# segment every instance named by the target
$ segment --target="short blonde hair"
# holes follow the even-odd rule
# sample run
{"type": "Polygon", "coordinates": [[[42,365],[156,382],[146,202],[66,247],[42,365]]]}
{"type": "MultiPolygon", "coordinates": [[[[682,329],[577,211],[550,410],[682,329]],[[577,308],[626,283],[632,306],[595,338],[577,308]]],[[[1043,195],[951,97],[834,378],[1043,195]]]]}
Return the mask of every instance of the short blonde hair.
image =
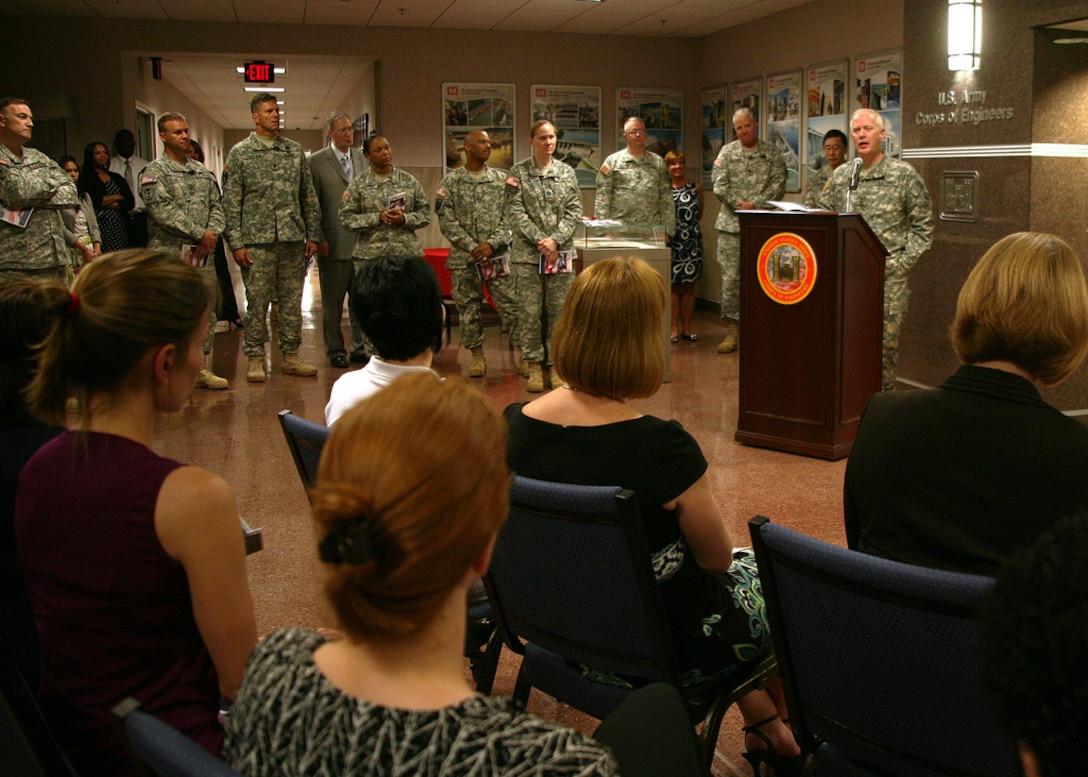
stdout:
{"type": "Polygon", "coordinates": [[[986,252],[969,275],[958,297],[956,316],[952,329],[952,342],[958,356],[966,364],[997,360],[1009,361],[1027,372],[1044,385],[1053,385],[1065,379],[1080,365],[1088,351],[1088,285],[1082,260],[1067,242],[1052,234],[1021,232],[1002,238],[986,252]]]}
{"type": "Polygon", "coordinates": [[[406,375],[345,413],[333,427],[322,454],[316,485],[312,492],[313,514],[319,542],[335,545],[347,538],[358,551],[349,557],[325,558],[325,593],[344,631],[354,639],[410,638],[431,623],[474,562],[479,559],[507,517],[509,480],[505,459],[505,425],[479,391],[456,380],[442,381],[432,373],[419,372],[406,375]]]}
{"type": "Polygon", "coordinates": [[[614,399],[649,397],[659,389],[664,374],[665,350],[662,322],[667,300],[667,289],[664,278],[639,257],[614,257],[591,265],[574,280],[553,334],[554,367],[564,381],[573,388],[614,399]]]}

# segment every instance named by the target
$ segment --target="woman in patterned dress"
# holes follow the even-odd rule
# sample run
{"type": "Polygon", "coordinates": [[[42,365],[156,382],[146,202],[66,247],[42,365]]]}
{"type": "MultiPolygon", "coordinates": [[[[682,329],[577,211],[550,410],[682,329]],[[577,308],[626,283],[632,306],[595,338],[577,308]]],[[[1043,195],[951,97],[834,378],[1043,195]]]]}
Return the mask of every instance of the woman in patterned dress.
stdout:
{"type": "Polygon", "coordinates": [[[127,248],[129,244],[127,214],[135,205],[133,194],[124,178],[108,170],[110,157],[108,147],[102,142],[92,142],[85,147],[82,171],[77,186],[81,198],[88,194],[93,205],[101,234],[101,251],[106,253],[127,248]]]}
{"type": "Polygon", "coordinates": [[[672,306],[671,341],[676,344],[680,339],[693,342],[697,340],[697,336],[691,332],[691,321],[695,304],[695,284],[702,275],[703,249],[700,219],[703,212],[704,198],[703,190],[699,182],[686,180],[685,156],[676,150],[666,153],[665,160],[673,185],[673,197],[676,210],[676,232],[671,242],[672,252],[672,306]]]}

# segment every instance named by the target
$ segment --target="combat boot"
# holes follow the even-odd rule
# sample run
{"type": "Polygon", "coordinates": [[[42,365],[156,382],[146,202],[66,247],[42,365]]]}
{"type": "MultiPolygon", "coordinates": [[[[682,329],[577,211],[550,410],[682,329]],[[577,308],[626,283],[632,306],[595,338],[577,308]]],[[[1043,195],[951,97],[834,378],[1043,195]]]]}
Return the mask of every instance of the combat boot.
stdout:
{"type": "Polygon", "coordinates": [[[213,373],[206,362],[204,366],[199,373],[195,385],[198,387],[214,390],[224,390],[228,388],[229,384],[227,380],[213,373]]]}
{"type": "Polygon", "coordinates": [[[542,367],[541,363],[528,363],[528,378],[527,391],[530,393],[542,393],[544,389],[544,383],[542,367]]]}
{"type": "Polygon", "coordinates": [[[287,354],[282,354],[281,371],[284,374],[291,374],[306,377],[316,376],[317,372],[317,368],[313,365],[303,360],[296,354],[287,354]]]}
{"type": "Polygon", "coordinates": [[[247,381],[256,383],[263,382],[267,379],[264,366],[264,356],[250,356],[248,362],[248,367],[246,375],[247,381]]]}
{"type": "Polygon", "coordinates": [[[472,356],[472,361],[468,371],[469,377],[484,377],[486,374],[486,360],[482,348],[474,348],[471,350],[472,356]]]}
{"type": "Polygon", "coordinates": [[[735,352],[739,346],[739,324],[730,328],[722,342],[718,345],[717,349],[718,353],[725,354],[735,352]]]}

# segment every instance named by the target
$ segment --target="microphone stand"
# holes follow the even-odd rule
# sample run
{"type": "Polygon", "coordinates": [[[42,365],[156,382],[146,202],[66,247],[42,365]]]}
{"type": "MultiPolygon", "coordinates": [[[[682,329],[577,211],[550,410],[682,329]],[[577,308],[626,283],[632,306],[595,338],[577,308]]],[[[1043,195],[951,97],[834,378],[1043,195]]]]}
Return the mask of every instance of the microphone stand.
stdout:
{"type": "Polygon", "coordinates": [[[846,195],[846,203],[845,212],[849,213],[852,212],[851,205],[851,195],[858,187],[860,172],[862,161],[860,157],[854,159],[849,183],[846,195]]]}

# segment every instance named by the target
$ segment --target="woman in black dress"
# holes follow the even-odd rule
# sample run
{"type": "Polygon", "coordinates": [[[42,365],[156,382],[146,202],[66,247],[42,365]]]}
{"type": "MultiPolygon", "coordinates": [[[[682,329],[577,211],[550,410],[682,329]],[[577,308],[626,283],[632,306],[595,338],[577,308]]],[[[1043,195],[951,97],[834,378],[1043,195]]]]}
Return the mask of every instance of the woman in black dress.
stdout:
{"type": "Polygon", "coordinates": [[[103,142],[92,142],[85,147],[82,173],[77,183],[80,196],[89,195],[98,221],[102,240],[102,251],[106,253],[128,248],[127,214],[134,206],[134,196],[124,178],[109,171],[109,150],[103,142]]]}

